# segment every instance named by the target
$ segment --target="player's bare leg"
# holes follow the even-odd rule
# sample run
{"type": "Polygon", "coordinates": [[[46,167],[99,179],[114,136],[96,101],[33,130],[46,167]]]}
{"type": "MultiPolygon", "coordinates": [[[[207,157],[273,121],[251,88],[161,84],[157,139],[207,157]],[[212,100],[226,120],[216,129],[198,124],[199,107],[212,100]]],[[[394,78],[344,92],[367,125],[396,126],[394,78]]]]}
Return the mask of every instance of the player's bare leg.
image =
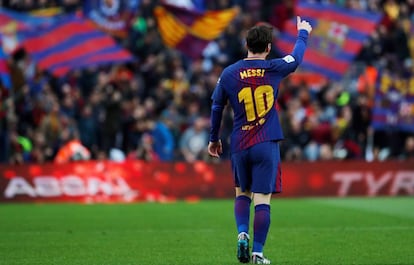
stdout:
{"type": "Polygon", "coordinates": [[[251,193],[253,198],[254,206],[261,204],[265,204],[270,205],[271,196],[270,192],[269,194],[255,193],[251,193]]]}
{"type": "MultiPolygon", "coordinates": [[[[252,192],[248,191],[243,191],[242,192],[240,187],[235,187],[235,191],[236,197],[241,196],[245,196],[251,198],[252,196],[252,192]]],[[[270,203],[270,200],[269,201],[270,203]]]]}

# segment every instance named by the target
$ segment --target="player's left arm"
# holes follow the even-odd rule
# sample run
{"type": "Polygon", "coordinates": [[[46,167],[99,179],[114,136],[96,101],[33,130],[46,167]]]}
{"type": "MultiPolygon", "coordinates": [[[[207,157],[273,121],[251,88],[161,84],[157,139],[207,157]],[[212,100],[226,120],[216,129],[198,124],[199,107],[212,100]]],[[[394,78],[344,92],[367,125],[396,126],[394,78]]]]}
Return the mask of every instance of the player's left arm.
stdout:
{"type": "Polygon", "coordinates": [[[222,152],[222,146],[221,142],[219,138],[219,132],[221,124],[223,111],[224,110],[225,102],[227,101],[227,97],[221,83],[221,78],[217,81],[217,85],[214,91],[212,96],[211,119],[211,124],[210,135],[209,139],[208,152],[211,156],[218,157],[222,152]]]}
{"type": "Polygon", "coordinates": [[[210,138],[208,148],[208,152],[211,156],[218,157],[219,157],[222,152],[222,146],[221,142],[219,138],[219,133],[222,117],[224,106],[218,102],[213,100],[213,102],[211,110],[211,123],[210,138]]]}

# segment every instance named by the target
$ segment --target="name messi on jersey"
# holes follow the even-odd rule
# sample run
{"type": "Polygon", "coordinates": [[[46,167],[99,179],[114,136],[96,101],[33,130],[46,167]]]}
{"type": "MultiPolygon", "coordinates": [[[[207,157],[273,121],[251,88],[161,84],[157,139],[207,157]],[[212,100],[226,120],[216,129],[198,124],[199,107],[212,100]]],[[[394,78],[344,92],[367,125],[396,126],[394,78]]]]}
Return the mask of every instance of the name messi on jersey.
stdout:
{"type": "Polygon", "coordinates": [[[265,71],[265,69],[247,69],[240,72],[240,78],[242,79],[252,77],[264,77],[265,71]]]}

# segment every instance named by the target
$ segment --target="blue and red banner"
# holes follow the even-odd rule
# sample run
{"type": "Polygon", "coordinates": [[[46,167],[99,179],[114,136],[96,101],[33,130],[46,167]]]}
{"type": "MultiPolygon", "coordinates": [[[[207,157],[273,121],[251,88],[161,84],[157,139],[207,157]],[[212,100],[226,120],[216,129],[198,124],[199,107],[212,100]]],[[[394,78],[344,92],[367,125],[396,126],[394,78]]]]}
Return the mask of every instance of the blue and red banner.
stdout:
{"type": "Polygon", "coordinates": [[[209,42],[220,36],[225,29],[231,22],[239,12],[239,8],[233,8],[222,10],[216,10],[203,12],[165,4],[158,6],[155,10],[155,16],[157,20],[158,29],[166,46],[179,50],[191,58],[200,58],[203,50],[209,42]]]}
{"type": "MultiPolygon", "coordinates": [[[[328,77],[335,80],[341,79],[348,69],[355,57],[360,51],[364,42],[374,30],[379,22],[382,16],[381,14],[347,9],[331,4],[324,4],[304,1],[300,1],[296,7],[296,14],[309,21],[314,28],[308,42],[308,47],[301,68],[323,74],[328,77]]],[[[275,44],[284,53],[290,53],[296,40],[297,32],[296,17],[287,23],[285,32],[281,33],[275,44]]]]}
{"type": "Polygon", "coordinates": [[[0,28],[1,28],[11,23],[16,23],[16,31],[28,30],[44,26],[53,24],[58,19],[58,15],[52,16],[39,16],[28,13],[17,12],[12,10],[4,9],[6,8],[0,8],[0,28]]]}
{"type": "Polygon", "coordinates": [[[0,79],[2,84],[5,88],[10,89],[12,85],[11,83],[11,79],[9,69],[7,62],[7,58],[1,46],[0,47],[0,79]]]}
{"type": "Polygon", "coordinates": [[[388,130],[392,129],[410,132],[414,132],[414,91],[413,87],[414,81],[414,72],[411,76],[405,77],[401,77],[395,76],[390,73],[381,73],[379,77],[376,89],[373,111],[372,125],[375,130],[388,130]]]}
{"type": "Polygon", "coordinates": [[[3,8],[1,8],[0,11],[0,78],[2,85],[9,90],[12,86],[9,68],[7,61],[10,54],[11,54],[18,48],[20,44],[18,36],[19,31],[29,30],[33,29],[53,23],[54,18],[50,17],[47,18],[31,16],[31,15],[24,13],[17,12],[3,8]]]}
{"type": "Polygon", "coordinates": [[[3,52],[7,55],[14,53],[20,46],[19,32],[28,31],[33,31],[45,27],[49,26],[57,22],[60,18],[60,13],[56,12],[48,16],[46,16],[43,14],[34,15],[30,13],[17,12],[12,10],[2,8],[0,11],[0,36],[3,52]]]}
{"type": "Polygon", "coordinates": [[[37,63],[40,69],[49,71],[56,76],[62,76],[71,70],[85,67],[105,64],[110,63],[119,63],[133,60],[133,56],[126,50],[116,43],[114,39],[105,33],[97,29],[95,25],[87,20],[75,17],[70,17],[41,30],[22,33],[23,40],[22,45],[37,63]]]}

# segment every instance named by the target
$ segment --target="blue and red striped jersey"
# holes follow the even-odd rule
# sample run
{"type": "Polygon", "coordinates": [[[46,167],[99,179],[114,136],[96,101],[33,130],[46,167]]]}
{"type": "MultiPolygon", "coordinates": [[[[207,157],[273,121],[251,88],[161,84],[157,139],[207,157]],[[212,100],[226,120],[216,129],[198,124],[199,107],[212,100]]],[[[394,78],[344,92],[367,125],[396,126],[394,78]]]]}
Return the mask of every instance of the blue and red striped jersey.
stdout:
{"type": "Polygon", "coordinates": [[[266,141],[279,140],[283,140],[283,134],[279,119],[276,100],[278,95],[280,81],[290,73],[296,69],[302,60],[306,46],[308,31],[301,30],[292,53],[282,58],[267,60],[248,58],[239,61],[225,68],[222,73],[218,81],[212,96],[213,101],[211,122],[212,126],[210,134],[210,141],[217,141],[219,129],[221,121],[221,114],[225,105],[229,102],[233,110],[234,115],[232,136],[231,137],[231,152],[237,152],[247,148],[255,144],[266,141]]]}

